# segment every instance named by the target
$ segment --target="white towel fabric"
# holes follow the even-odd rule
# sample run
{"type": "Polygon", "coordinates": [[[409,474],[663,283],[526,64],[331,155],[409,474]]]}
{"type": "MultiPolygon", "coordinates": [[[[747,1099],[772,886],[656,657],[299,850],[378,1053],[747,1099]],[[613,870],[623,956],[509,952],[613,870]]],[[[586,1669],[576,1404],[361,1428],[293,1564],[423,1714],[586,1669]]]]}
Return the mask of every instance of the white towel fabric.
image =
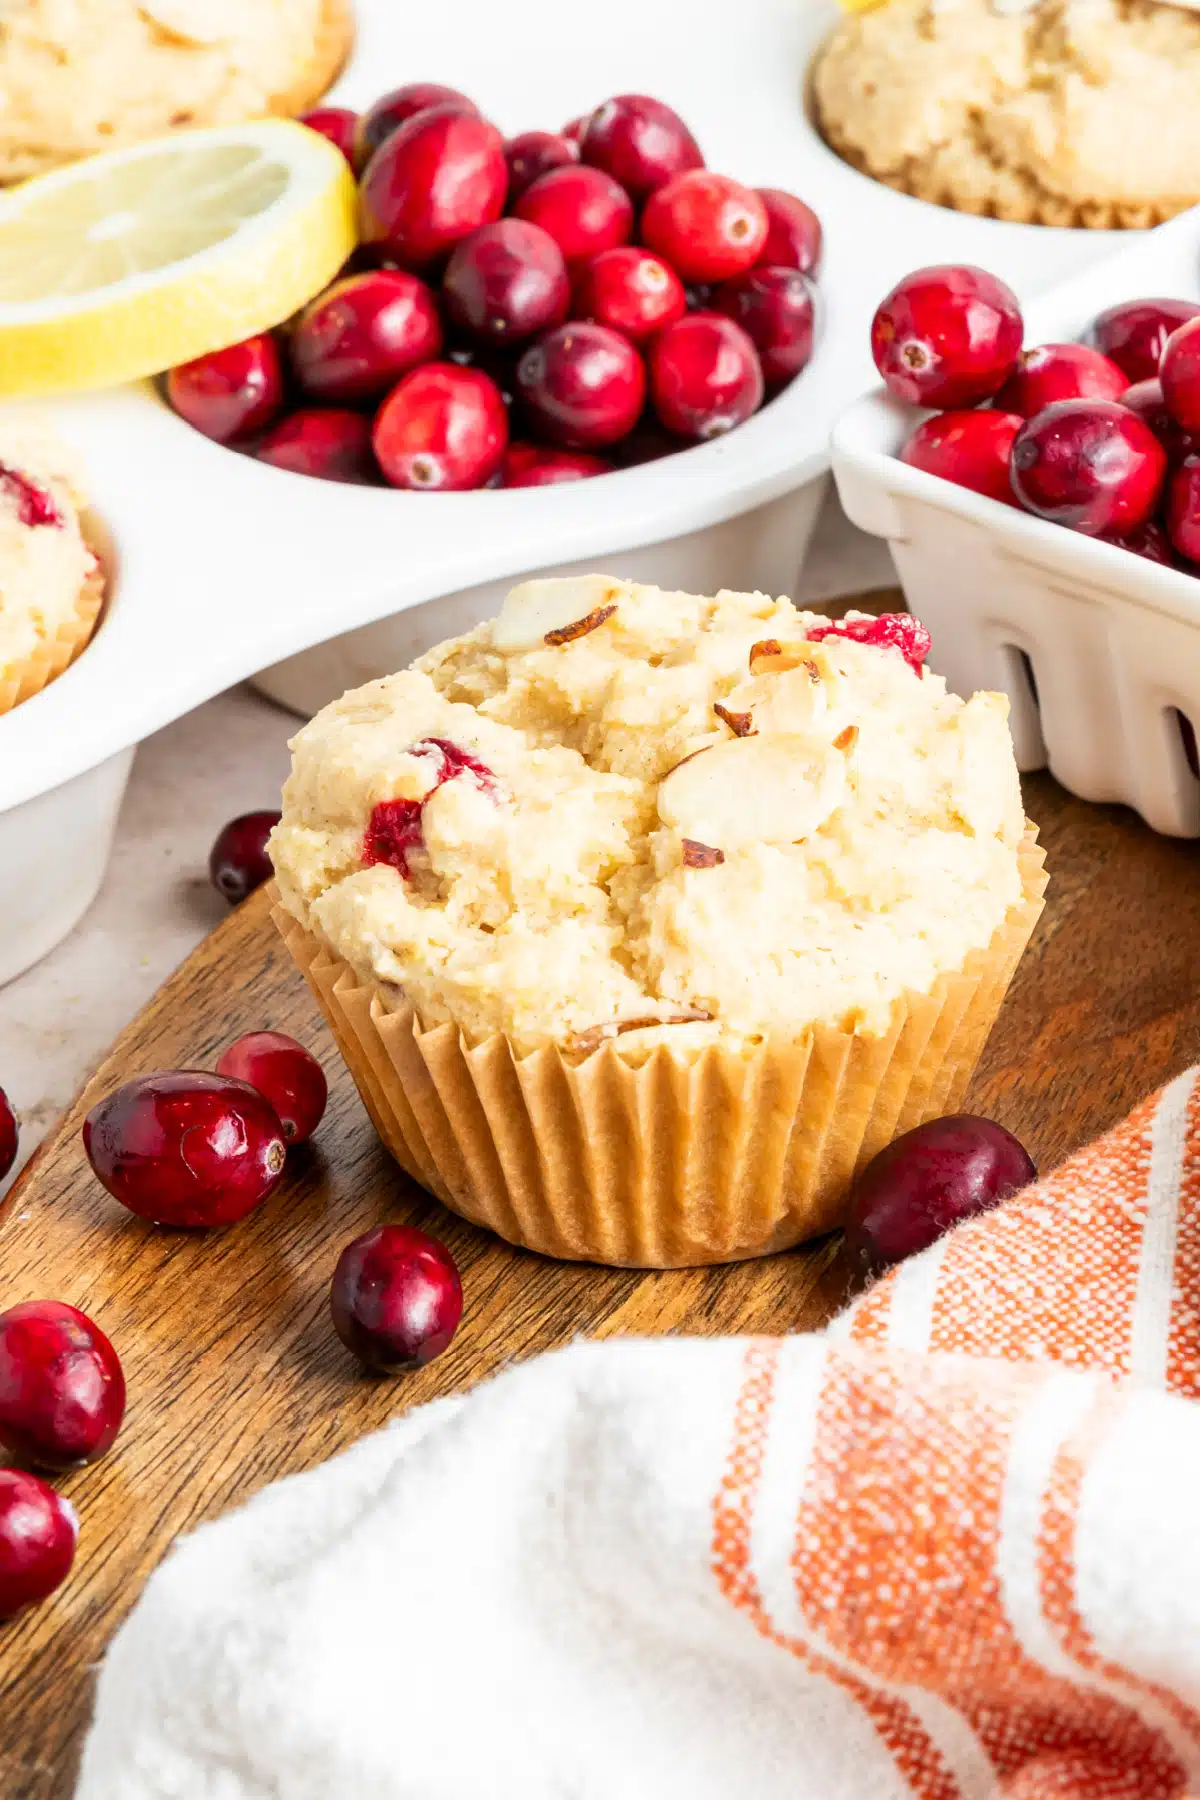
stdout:
{"type": "Polygon", "coordinates": [[[77,1800],[902,1800],[1179,1800],[1200,1794],[1200,1096],[1193,1071],[1049,1180],[895,1272],[824,1333],[782,1340],[645,1341],[578,1346],[507,1373],[466,1397],[422,1409],[319,1470],[282,1483],[175,1548],[118,1636],[103,1669],[77,1800]]]}

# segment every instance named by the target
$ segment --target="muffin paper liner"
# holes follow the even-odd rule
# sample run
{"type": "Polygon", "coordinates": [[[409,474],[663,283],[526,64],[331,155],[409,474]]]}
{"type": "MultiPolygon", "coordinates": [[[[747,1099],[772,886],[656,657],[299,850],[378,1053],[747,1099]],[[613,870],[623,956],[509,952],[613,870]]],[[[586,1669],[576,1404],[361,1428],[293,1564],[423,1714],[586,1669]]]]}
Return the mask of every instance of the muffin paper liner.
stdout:
{"type": "Polygon", "coordinates": [[[1031,826],[1019,851],[1023,894],[985,949],[971,953],[961,971],[940,976],[932,992],[898,998],[883,1036],[816,1025],[797,1040],[774,1038],[738,1051],[719,1042],[683,1053],[662,1045],[638,1055],[613,1040],[575,1060],[555,1045],[519,1055],[502,1032],[471,1045],[454,1023],[424,1027],[401,991],[361,977],[276,904],[273,919],[321,1007],[378,1132],[402,1168],[449,1207],[513,1243],[555,1258],[654,1268],[718,1263],[780,1251],[841,1224],[847,1189],[855,1172],[899,1132],[958,1108],[1022,952],[1041,912],[1046,884],[1044,857],[1031,826]]]}
{"type": "Polygon", "coordinates": [[[31,698],[64,672],[89,643],[100,617],[105,597],[103,576],[97,576],[86,581],[77,601],[75,612],[60,627],[55,637],[44,642],[33,655],[19,661],[0,666],[0,716],[31,698]]]}

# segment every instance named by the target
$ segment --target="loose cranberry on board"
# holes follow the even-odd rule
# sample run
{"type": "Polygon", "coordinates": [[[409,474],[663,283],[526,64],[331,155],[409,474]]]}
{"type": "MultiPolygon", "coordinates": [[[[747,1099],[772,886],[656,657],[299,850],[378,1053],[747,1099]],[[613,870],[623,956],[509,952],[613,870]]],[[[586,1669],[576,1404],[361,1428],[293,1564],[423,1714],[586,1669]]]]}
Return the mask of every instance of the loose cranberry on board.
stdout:
{"type": "Polygon", "coordinates": [[[23,1302],[0,1314],[0,1447],[44,1469],[63,1470],[104,1457],[115,1441],[124,1416],[126,1392],[122,1367],[111,1341],[86,1314],[60,1301],[23,1302]]]}
{"type": "Polygon", "coordinates": [[[868,1164],[852,1188],[845,1241],[852,1262],[865,1274],[875,1274],[924,1249],[959,1222],[989,1210],[1036,1179],[1036,1166],[1018,1140],[1002,1126],[986,1118],[958,1114],[924,1123],[897,1138],[868,1164]]]}
{"type": "Polygon", "coordinates": [[[457,1329],[464,1305],[461,1281],[454,1259],[444,1245],[414,1227],[385,1223],[348,1243],[338,1260],[331,1288],[331,1310],[336,1332],[349,1349],[370,1368],[387,1371],[430,1362],[447,1348],[457,1329]]]}
{"type": "Polygon", "coordinates": [[[132,1212],[159,1225],[206,1229],[233,1224],[258,1207],[276,1187],[285,1166],[286,1144],[279,1118],[261,1094],[244,1082],[202,1070],[161,1071],[133,1079],[95,1104],[82,1127],[84,1148],[94,1173],[111,1195],[132,1212]]]}
{"type": "Polygon", "coordinates": [[[328,1094],[326,1078],[318,1060],[298,1042],[286,1034],[265,1030],[244,1034],[225,1049],[217,1063],[217,1073],[250,1085],[268,1101],[279,1119],[289,1145],[298,1145],[310,1139],[324,1113],[328,1094]]]}
{"type": "Polygon", "coordinates": [[[18,1469],[0,1467],[0,1620],[9,1619],[26,1607],[44,1602],[66,1579],[74,1560],[79,1530],[78,1517],[70,1503],[37,1476],[18,1469]]]}
{"type": "Polygon", "coordinates": [[[5,1091],[0,1087],[0,1180],[4,1179],[11,1169],[16,1159],[19,1137],[19,1132],[15,1111],[5,1091]]]}
{"type": "Polygon", "coordinates": [[[281,818],[280,812],[263,810],[238,816],[221,829],[210,851],[209,872],[211,883],[231,905],[238,904],[272,875],[273,871],[267,850],[268,837],[281,818]]]}

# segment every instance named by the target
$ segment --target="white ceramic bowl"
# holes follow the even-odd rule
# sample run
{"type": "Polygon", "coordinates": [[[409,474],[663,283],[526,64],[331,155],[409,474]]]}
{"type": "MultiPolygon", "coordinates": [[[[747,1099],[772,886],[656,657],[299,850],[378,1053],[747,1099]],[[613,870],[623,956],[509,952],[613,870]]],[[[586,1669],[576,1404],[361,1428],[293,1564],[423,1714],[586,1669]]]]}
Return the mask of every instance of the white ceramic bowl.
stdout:
{"type": "Polygon", "coordinates": [[[794,187],[816,206],[827,228],[820,334],[812,365],[779,399],[730,436],[635,470],[554,489],[448,495],[407,494],[314,482],[234,455],[188,429],[148,384],[64,401],[48,409],[86,457],[95,507],[110,527],[117,558],[111,601],[93,645],[56,684],[0,720],[0,827],[6,843],[26,843],[23,906],[15,912],[9,884],[0,884],[1,977],[27,967],[76,921],[96,884],[76,883],[65,905],[62,852],[47,851],[32,803],[60,788],[62,842],[96,837],[101,864],[115,807],[97,808],[90,772],[127,769],[130,746],[220,690],[263,669],[262,686],[302,711],[489,613],[506,585],[527,573],[597,566],[708,591],[722,585],[788,590],[798,574],[828,468],[828,431],[840,408],[870,380],[866,325],[881,290],[915,262],[952,258],[1003,266],[1018,286],[1033,290],[1103,251],[1106,235],[1009,225],[933,208],[864,179],[825,149],[805,114],[805,78],[814,50],[838,16],[834,1],[698,0],[683,13],[668,0],[616,0],[584,14],[551,0],[413,8],[385,0],[358,0],[359,42],[337,97],[362,104],[391,83],[426,75],[471,90],[505,131],[558,125],[612,93],[638,88],[665,96],[691,121],[712,163],[752,183],[794,187]]]}
{"type": "MultiPolygon", "coordinates": [[[[1129,803],[1156,831],[1200,837],[1200,788],[1179,714],[1200,730],[1200,576],[1166,568],[910,468],[896,455],[921,413],[897,404],[881,388],[847,410],[833,435],[833,467],[844,509],[860,527],[888,540],[909,606],[932,631],[931,663],[960,694],[987,687],[1009,692],[1018,762],[1024,771],[1046,766],[1065,787],[1086,800],[1129,803]]],[[[1200,300],[1200,212],[1199,207],[1152,233],[1134,235],[1118,255],[1078,276],[1026,310],[1027,344],[1081,338],[1097,313],[1124,299],[1164,296],[1200,300]]]]}

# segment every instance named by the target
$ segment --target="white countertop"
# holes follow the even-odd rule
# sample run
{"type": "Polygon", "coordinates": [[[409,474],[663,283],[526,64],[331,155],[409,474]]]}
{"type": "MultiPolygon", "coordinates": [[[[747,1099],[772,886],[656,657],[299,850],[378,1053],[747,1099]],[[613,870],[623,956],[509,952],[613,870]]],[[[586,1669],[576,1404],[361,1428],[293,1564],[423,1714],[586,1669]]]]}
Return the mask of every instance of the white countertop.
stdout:
{"type": "MultiPolygon", "coordinates": [[[[113,858],[100,895],[73,935],[44,961],[0,991],[0,1083],[19,1113],[21,1133],[19,1163],[29,1155],[120,1031],[180,961],[227,911],[207,880],[207,858],[212,841],[225,821],[240,813],[275,806],[288,763],[287,740],[297,724],[293,717],[244,686],[220,696],[145,741],[139,749],[121,817],[113,858]]],[[[888,584],[893,578],[885,547],[850,528],[831,494],[814,539],[797,600],[810,604],[888,584]]],[[[246,1029],[256,1024],[249,1007],[246,1029]]]]}

